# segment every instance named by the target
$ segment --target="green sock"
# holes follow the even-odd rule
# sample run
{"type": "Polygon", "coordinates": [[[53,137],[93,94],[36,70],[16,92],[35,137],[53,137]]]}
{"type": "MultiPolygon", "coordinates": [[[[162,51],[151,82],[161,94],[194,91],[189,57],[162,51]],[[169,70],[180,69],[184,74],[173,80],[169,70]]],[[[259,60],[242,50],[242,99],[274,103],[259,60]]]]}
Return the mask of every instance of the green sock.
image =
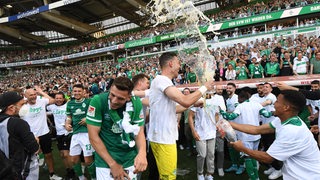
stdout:
{"type": "Polygon", "coordinates": [[[96,178],[96,170],[95,163],[93,162],[88,166],[87,166],[89,174],[90,174],[91,178],[96,178]]]}
{"type": "Polygon", "coordinates": [[[238,159],[240,159],[238,161],[241,167],[242,164],[242,167],[245,162],[245,158],[247,157],[244,156],[240,157],[240,153],[238,153],[239,157],[238,159]]]}
{"type": "Polygon", "coordinates": [[[259,178],[258,167],[258,166],[257,162],[258,164],[257,160],[256,160],[252,158],[251,159],[254,169],[254,172],[257,178],[259,178]]]}
{"type": "Polygon", "coordinates": [[[44,159],[44,154],[42,153],[39,154],[39,159],[44,159]]]}
{"type": "Polygon", "coordinates": [[[74,171],[75,173],[78,177],[83,175],[81,165],[81,163],[79,162],[73,166],[74,171]]]}
{"type": "Polygon", "coordinates": [[[239,152],[234,149],[235,148],[229,147],[229,151],[230,157],[232,164],[240,165],[239,164],[239,160],[240,156],[239,152]]]}
{"type": "Polygon", "coordinates": [[[252,164],[251,158],[246,158],[245,161],[246,171],[250,179],[251,180],[255,180],[257,179],[256,175],[254,171],[253,162],[252,164]]]}

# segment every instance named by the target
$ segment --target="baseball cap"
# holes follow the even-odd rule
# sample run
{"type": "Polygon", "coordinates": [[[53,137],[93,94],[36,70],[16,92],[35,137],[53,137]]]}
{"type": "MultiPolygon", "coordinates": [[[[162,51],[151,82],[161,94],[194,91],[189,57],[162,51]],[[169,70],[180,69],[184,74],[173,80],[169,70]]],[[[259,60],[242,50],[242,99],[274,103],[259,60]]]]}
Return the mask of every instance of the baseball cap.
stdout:
{"type": "Polygon", "coordinates": [[[0,95],[0,113],[1,113],[9,106],[18,102],[22,99],[24,98],[17,93],[18,92],[12,91],[8,91],[10,92],[6,92],[0,95]]]}

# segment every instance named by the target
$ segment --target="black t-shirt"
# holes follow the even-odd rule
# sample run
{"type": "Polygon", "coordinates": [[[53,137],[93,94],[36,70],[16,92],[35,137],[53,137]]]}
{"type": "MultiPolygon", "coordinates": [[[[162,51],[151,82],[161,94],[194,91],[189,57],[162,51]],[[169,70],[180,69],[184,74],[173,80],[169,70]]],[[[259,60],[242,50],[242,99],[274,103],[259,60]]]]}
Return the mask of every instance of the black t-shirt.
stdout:
{"type": "MultiPolygon", "coordinates": [[[[280,76],[289,76],[293,75],[293,73],[292,69],[289,64],[289,61],[285,59],[283,59],[283,65],[281,69],[280,70],[280,76]]],[[[293,60],[291,57],[290,60],[291,64],[293,64],[293,60]]]]}
{"type": "MultiPolygon", "coordinates": [[[[30,130],[30,127],[28,123],[20,118],[11,116],[7,124],[7,131],[9,135],[8,143],[9,145],[9,158],[12,159],[16,170],[19,173],[21,173],[24,167],[24,162],[25,164],[26,159],[29,155],[33,155],[39,148],[39,146],[33,134],[30,130]]],[[[0,114],[0,119],[3,120],[10,116],[4,114],[0,114]]]]}

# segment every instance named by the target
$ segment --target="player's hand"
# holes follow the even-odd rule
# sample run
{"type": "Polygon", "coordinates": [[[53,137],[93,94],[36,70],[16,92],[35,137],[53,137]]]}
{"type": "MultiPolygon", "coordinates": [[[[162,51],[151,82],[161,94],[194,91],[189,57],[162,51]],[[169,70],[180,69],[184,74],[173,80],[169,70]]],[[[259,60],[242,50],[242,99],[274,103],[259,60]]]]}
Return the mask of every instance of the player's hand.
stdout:
{"type": "Polygon", "coordinates": [[[65,124],[65,129],[70,132],[71,130],[72,132],[72,125],[70,124],[65,124]]]}
{"type": "Polygon", "coordinates": [[[242,141],[239,140],[235,142],[230,142],[231,146],[238,151],[242,152],[243,150],[244,148],[245,150],[245,147],[242,142],[242,141]]]}
{"type": "Polygon", "coordinates": [[[135,169],[133,173],[135,174],[141,172],[145,171],[147,167],[148,163],[147,162],[146,154],[144,153],[137,153],[139,154],[135,157],[134,164],[135,169]]]}
{"type": "Polygon", "coordinates": [[[86,123],[86,118],[82,118],[80,122],[77,124],[81,125],[85,125],[86,123]]]}
{"type": "Polygon", "coordinates": [[[283,82],[275,82],[276,86],[281,90],[296,90],[291,86],[290,86],[283,82]]]}
{"type": "Polygon", "coordinates": [[[195,140],[196,141],[200,141],[200,137],[198,133],[195,131],[193,131],[192,134],[195,140]]]}
{"type": "Polygon", "coordinates": [[[309,122],[310,121],[314,121],[315,120],[315,116],[313,114],[309,116],[308,117],[309,122]]]}
{"type": "Polygon", "coordinates": [[[39,94],[43,93],[42,89],[38,86],[36,86],[38,85],[34,86],[35,91],[39,94]]]}
{"type": "Polygon", "coordinates": [[[129,176],[125,171],[122,166],[116,163],[115,163],[111,166],[110,167],[111,173],[113,178],[116,180],[124,180],[126,178],[129,180],[130,180],[130,177],[129,176]]]}

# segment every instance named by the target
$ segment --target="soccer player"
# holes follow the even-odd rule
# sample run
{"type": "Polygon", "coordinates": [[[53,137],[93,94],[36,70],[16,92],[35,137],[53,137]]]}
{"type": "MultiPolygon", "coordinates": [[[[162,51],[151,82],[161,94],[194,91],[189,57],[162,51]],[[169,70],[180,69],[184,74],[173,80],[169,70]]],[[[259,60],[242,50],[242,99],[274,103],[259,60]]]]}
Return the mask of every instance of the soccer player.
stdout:
{"type": "Polygon", "coordinates": [[[70,150],[70,158],[73,165],[74,170],[76,174],[80,180],[86,179],[85,178],[82,172],[80,161],[80,157],[82,150],[83,152],[84,160],[89,172],[91,178],[95,178],[95,166],[93,160],[93,153],[94,151],[90,143],[88,134],[88,130],[86,124],[86,114],[90,101],[89,99],[84,98],[84,88],[82,84],[74,84],[72,92],[74,99],[70,100],[67,104],[66,115],[67,113],[67,119],[65,123],[65,127],[70,133],[72,130],[73,134],[71,139],[70,150]]]}
{"type": "Polygon", "coordinates": [[[176,113],[182,112],[196,102],[206,91],[215,88],[212,80],[207,82],[196,91],[188,95],[184,95],[178,88],[174,86],[172,80],[178,76],[181,65],[176,53],[163,53],[158,60],[162,71],[161,75],[157,75],[151,84],[149,101],[150,105],[150,118],[148,136],[157,164],[158,169],[159,171],[160,179],[176,179],[177,156],[176,141],[178,138],[178,127],[176,113]],[[180,111],[177,111],[176,102],[185,108],[180,111]]]}
{"type": "MultiPolygon", "coordinates": [[[[264,124],[260,126],[247,125],[245,124],[230,123],[234,129],[243,132],[256,135],[276,132],[277,136],[275,140],[266,152],[250,149],[244,146],[241,140],[230,144],[236,149],[247,154],[260,162],[271,164],[276,159],[283,162],[282,172],[283,174],[283,179],[287,180],[292,179],[320,179],[320,164],[318,163],[320,160],[320,153],[312,134],[305,124],[297,115],[305,105],[306,101],[304,95],[294,90],[283,90],[278,96],[274,105],[275,109],[274,115],[278,116],[280,118],[274,120],[268,124],[264,124]]],[[[286,87],[281,84],[282,88],[286,87]]]]}
{"type": "Polygon", "coordinates": [[[114,80],[109,92],[94,96],[90,104],[87,115],[88,128],[90,140],[96,152],[95,161],[97,167],[96,172],[98,180],[120,179],[136,179],[136,174],[145,170],[147,166],[146,151],[146,142],[143,127],[144,123],[141,99],[133,95],[131,98],[131,92],[133,88],[133,83],[126,77],[119,77],[114,80]]]}

